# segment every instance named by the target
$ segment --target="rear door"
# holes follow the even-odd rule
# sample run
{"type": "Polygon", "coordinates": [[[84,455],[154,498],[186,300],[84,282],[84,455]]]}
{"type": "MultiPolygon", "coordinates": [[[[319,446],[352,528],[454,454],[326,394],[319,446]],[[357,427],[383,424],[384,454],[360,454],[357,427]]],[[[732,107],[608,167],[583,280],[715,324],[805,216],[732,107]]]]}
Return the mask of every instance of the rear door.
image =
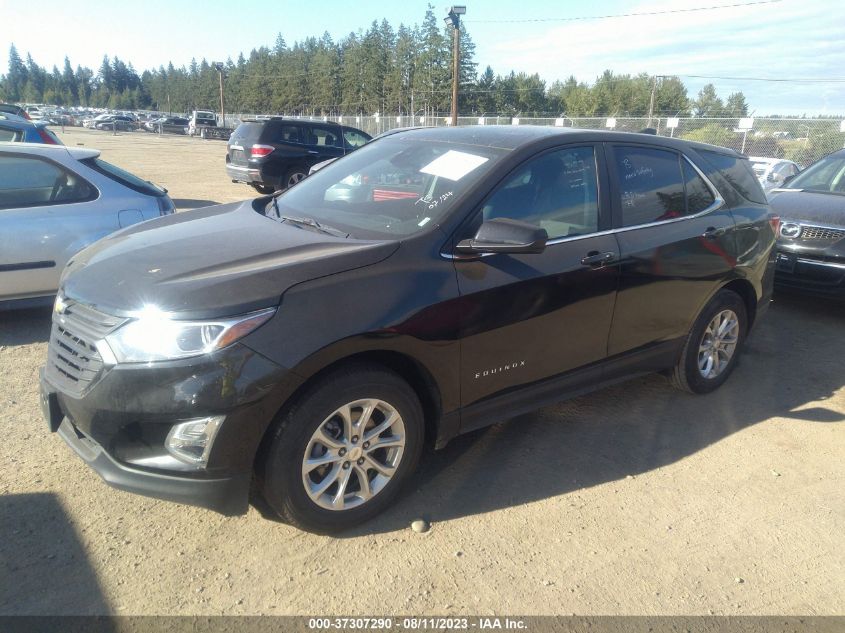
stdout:
{"type": "Polygon", "coordinates": [[[94,202],[100,194],[93,185],[73,172],[54,162],[32,155],[5,152],[0,155],[0,300],[44,296],[56,291],[60,273],[70,256],[89,242],[91,235],[103,235],[119,229],[117,213],[103,213],[103,209],[94,202]]]}
{"type": "Polygon", "coordinates": [[[620,282],[608,347],[609,356],[662,343],[671,343],[687,334],[692,321],[716,288],[731,272],[736,263],[736,252],[733,217],[715,188],[687,157],[676,151],[656,146],[628,144],[609,144],[608,150],[615,225],[621,256],[620,282]]]}

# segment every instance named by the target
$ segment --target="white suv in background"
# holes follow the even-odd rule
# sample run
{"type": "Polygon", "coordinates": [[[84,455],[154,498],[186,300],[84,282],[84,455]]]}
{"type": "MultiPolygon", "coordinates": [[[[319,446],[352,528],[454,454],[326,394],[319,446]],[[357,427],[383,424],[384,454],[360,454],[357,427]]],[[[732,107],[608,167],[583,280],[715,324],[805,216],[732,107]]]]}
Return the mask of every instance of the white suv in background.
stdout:
{"type": "Polygon", "coordinates": [[[786,179],[796,175],[800,172],[800,167],[795,163],[789,160],[763,157],[755,157],[753,156],[749,158],[755,174],[764,190],[767,192],[782,185],[786,179]]]}

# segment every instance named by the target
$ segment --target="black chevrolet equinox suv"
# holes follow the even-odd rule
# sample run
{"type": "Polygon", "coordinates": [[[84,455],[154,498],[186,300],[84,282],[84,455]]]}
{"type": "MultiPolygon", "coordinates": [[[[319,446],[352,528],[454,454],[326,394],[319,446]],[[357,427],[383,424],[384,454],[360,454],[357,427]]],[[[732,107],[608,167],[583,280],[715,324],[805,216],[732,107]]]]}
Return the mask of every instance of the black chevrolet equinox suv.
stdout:
{"type": "Polygon", "coordinates": [[[227,174],[233,182],[242,182],[252,185],[259,193],[270,194],[277,190],[284,190],[304,179],[313,165],[331,159],[335,159],[350,153],[370,140],[371,136],[358,129],[336,123],[279,117],[271,117],[266,119],[244,120],[233,132],[228,142],[226,161],[227,174]]]}
{"type": "Polygon", "coordinates": [[[233,514],[245,513],[252,494],[285,521],[310,531],[330,532],[357,524],[384,510],[412,474],[428,440],[438,448],[457,435],[641,372],[664,371],[678,388],[703,395],[719,387],[731,374],[749,331],[770,300],[777,224],[746,158],[730,150],[641,134],[547,128],[493,126],[411,130],[379,139],[329,165],[290,190],[271,196],[171,215],[122,230],[85,249],[66,266],[55,308],[47,362],[41,373],[42,404],[49,425],[113,487],[233,514]]]}

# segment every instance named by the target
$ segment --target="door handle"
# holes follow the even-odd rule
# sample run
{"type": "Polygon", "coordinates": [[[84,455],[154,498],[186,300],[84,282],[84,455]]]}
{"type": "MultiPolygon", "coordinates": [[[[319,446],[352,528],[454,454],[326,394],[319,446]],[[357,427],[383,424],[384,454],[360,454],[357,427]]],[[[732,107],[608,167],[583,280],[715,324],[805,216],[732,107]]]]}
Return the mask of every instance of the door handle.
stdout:
{"type": "Polygon", "coordinates": [[[308,153],[311,154],[317,154],[320,152],[313,150],[308,150],[308,153]]]}
{"type": "Polygon", "coordinates": [[[594,267],[596,268],[604,266],[616,259],[616,252],[605,252],[591,251],[584,257],[581,260],[582,265],[594,267]]]}
{"type": "Polygon", "coordinates": [[[723,236],[727,233],[727,229],[725,228],[708,227],[701,236],[705,238],[713,240],[723,236]]]}

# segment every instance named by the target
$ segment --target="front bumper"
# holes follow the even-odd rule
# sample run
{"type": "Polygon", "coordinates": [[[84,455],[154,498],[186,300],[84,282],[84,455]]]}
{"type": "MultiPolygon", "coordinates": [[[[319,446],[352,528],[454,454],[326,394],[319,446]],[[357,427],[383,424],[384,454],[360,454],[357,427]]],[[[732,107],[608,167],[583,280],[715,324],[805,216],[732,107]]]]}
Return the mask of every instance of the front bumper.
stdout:
{"type": "Polygon", "coordinates": [[[121,490],[170,501],[207,508],[228,516],[245,514],[248,508],[248,499],[251,476],[247,473],[211,479],[197,479],[163,473],[137,470],[115,460],[100,445],[77,429],[66,416],[58,427],[58,434],[108,485],[121,490]]]}
{"type": "Polygon", "coordinates": [[[246,513],[255,456],[265,432],[284,401],[300,382],[293,374],[243,345],[236,344],[211,356],[164,363],[123,365],[104,368],[90,386],[80,394],[70,393],[49,371],[41,370],[41,393],[44,412],[52,431],[56,431],[75,452],[110,485],[116,488],[148,496],[211,509],[228,516],[246,513]],[[173,460],[163,444],[167,434],[174,424],[211,415],[226,416],[213,442],[207,466],[200,469],[173,460]],[[161,467],[169,461],[176,467],[161,467]]]}
{"type": "Polygon", "coordinates": [[[241,182],[249,184],[254,183],[262,184],[262,178],[260,170],[253,168],[238,166],[227,163],[226,166],[226,171],[229,178],[234,181],[241,182]]]}
{"type": "Polygon", "coordinates": [[[792,290],[825,296],[840,297],[845,297],[845,261],[830,261],[825,259],[815,258],[806,254],[798,254],[786,251],[778,251],[777,256],[777,264],[774,282],[776,288],[782,290],[792,290]]]}

